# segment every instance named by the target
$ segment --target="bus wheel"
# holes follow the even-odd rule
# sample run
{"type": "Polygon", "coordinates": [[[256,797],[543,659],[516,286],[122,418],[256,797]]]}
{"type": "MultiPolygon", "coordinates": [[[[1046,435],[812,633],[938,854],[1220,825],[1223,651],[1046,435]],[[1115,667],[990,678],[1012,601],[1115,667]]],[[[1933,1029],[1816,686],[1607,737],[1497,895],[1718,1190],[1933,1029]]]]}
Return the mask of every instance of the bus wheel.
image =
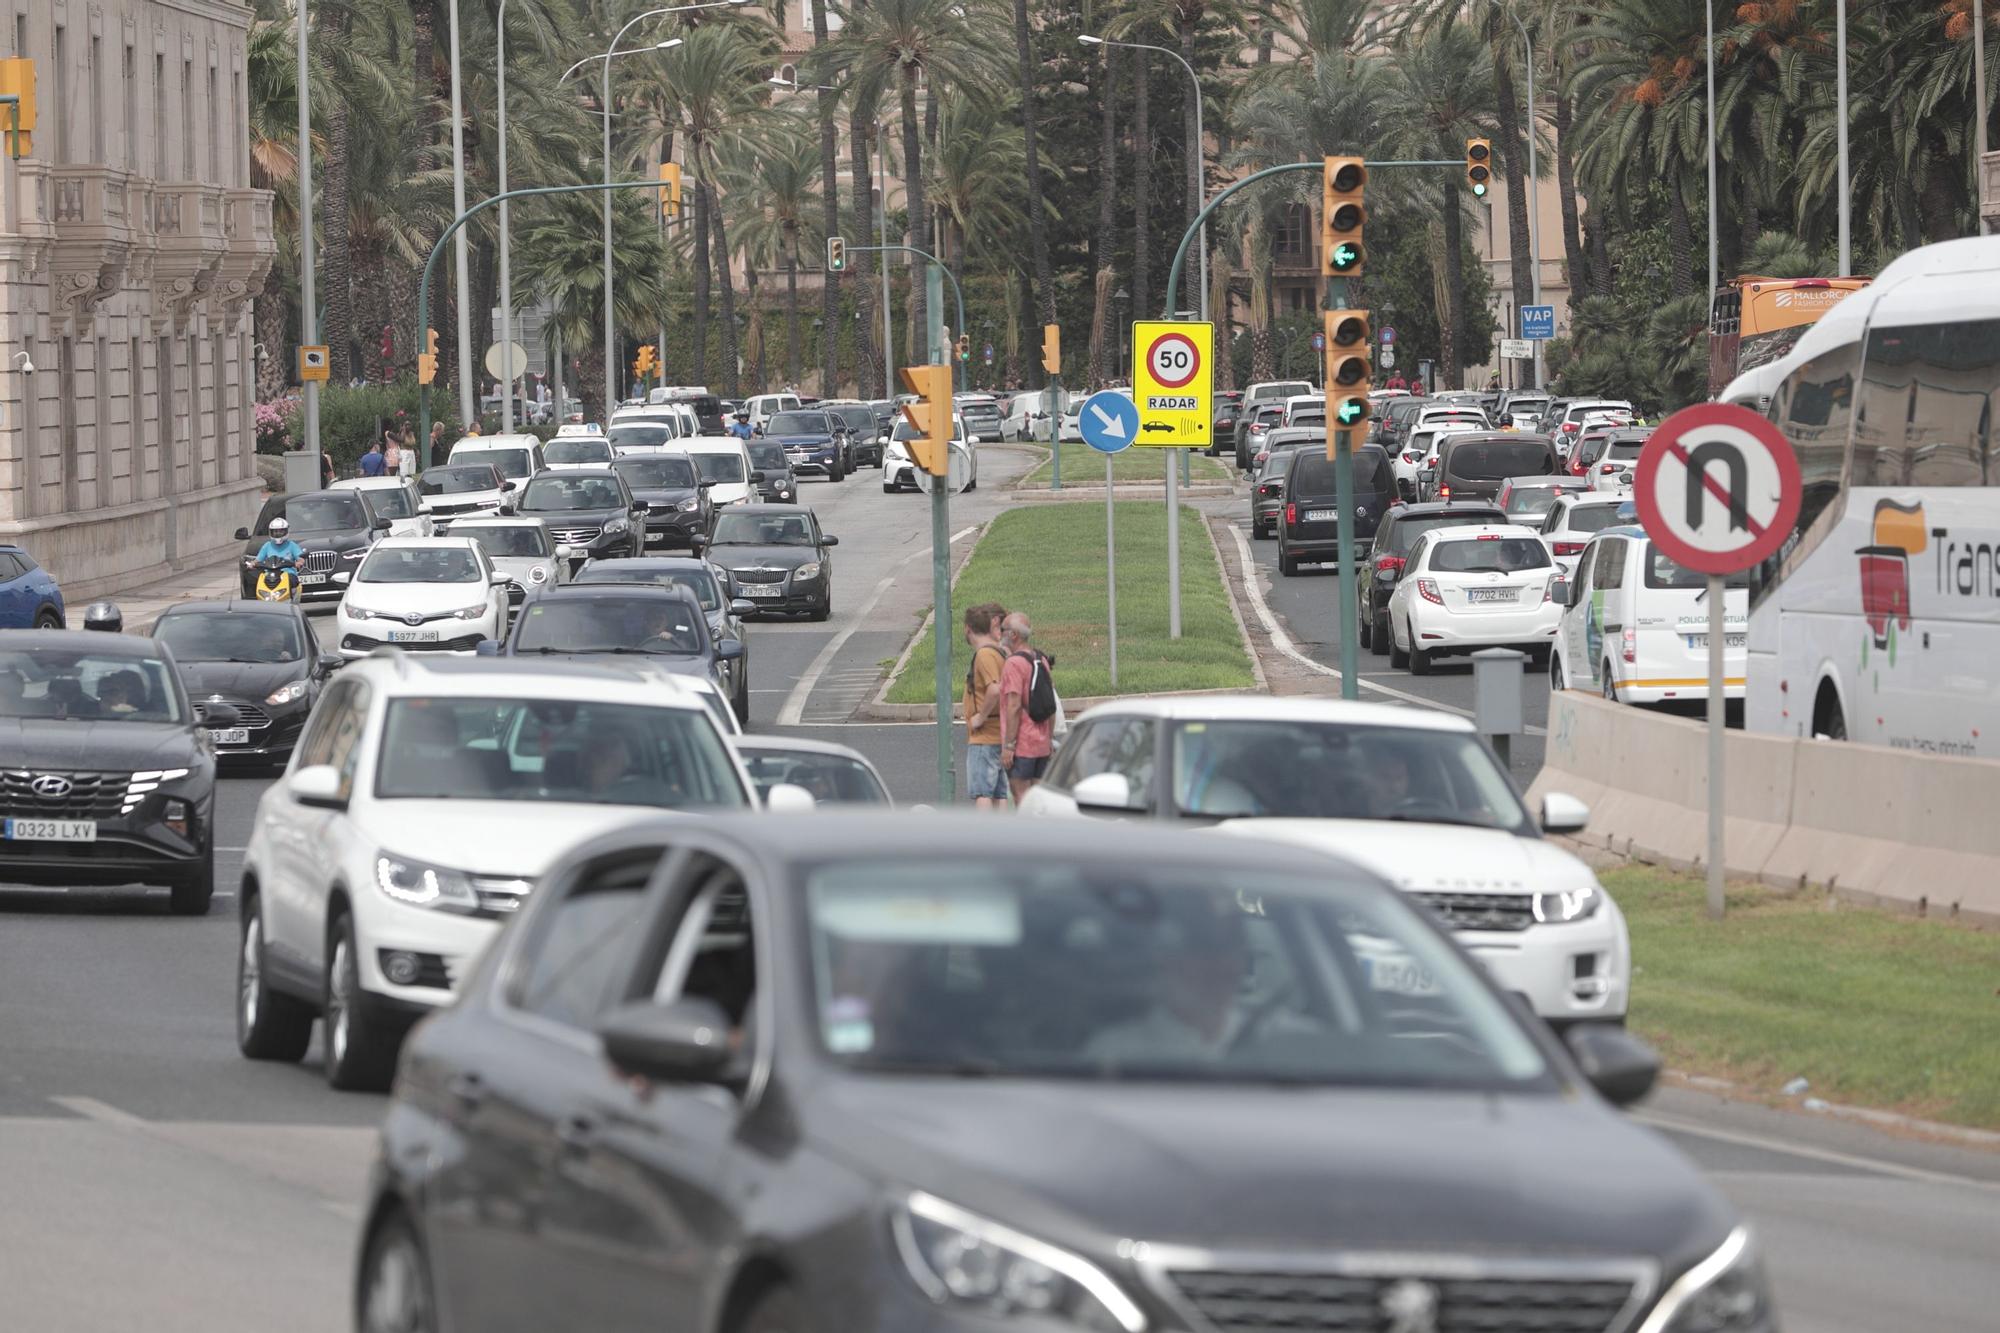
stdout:
{"type": "Polygon", "coordinates": [[[1815,701],[1812,732],[1815,738],[1836,741],[1846,741],[1848,737],[1843,710],[1831,681],[1822,683],[1815,701]]]}

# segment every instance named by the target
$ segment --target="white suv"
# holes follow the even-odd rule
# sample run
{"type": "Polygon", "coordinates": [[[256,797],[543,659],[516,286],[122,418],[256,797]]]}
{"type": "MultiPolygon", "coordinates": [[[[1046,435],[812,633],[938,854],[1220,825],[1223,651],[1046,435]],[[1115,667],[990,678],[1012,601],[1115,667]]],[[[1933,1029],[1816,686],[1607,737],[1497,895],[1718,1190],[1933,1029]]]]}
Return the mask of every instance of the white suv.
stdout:
{"type": "Polygon", "coordinates": [[[386,1088],[403,1034],[418,1017],[449,1001],[489,941],[557,855],[646,809],[739,810],[757,805],[754,786],[706,708],[651,669],[578,663],[471,662],[385,652],[346,667],[322,696],[284,776],[263,794],[246,851],[240,894],[238,1039],[247,1058],[296,1061],[307,1051],[314,1019],[324,1015],[325,1077],[338,1089],[386,1088]]]}

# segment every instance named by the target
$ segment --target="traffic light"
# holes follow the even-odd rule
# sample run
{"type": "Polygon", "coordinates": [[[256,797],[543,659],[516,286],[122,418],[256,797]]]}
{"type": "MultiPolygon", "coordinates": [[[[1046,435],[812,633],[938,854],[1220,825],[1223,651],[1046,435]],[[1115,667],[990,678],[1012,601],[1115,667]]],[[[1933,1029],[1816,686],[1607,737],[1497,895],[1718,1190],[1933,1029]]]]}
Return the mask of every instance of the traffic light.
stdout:
{"type": "MultiPolygon", "coordinates": [[[[1371,363],[1369,315],[1366,310],[1331,310],[1324,313],[1325,365],[1325,387],[1329,422],[1338,429],[1352,430],[1362,428],[1370,414],[1371,363]]],[[[1328,449],[1330,458],[1334,448],[1334,436],[1329,432],[1328,449]]]]}
{"type": "Polygon", "coordinates": [[[428,385],[435,381],[438,363],[438,355],[437,351],[438,337],[435,328],[427,328],[425,332],[425,350],[417,356],[418,383],[428,385]]]}
{"type": "Polygon", "coordinates": [[[10,153],[15,159],[32,154],[32,132],[36,123],[36,71],[33,59],[21,58],[0,59],[0,93],[18,97],[18,134],[12,134],[13,125],[4,109],[0,109],[0,134],[10,139],[10,153]]]}
{"type": "Polygon", "coordinates": [[[1476,198],[1484,198],[1488,193],[1491,176],[1491,142],[1483,138],[1473,138],[1466,141],[1465,152],[1465,180],[1467,186],[1476,198]]]}
{"type": "Polygon", "coordinates": [[[961,333],[956,341],[957,358],[962,362],[969,362],[971,346],[969,334],[961,333]]]}
{"type": "Polygon", "coordinates": [[[826,242],[826,271],[833,273],[845,272],[847,265],[847,261],[844,237],[836,236],[829,236],[826,242]]]}
{"type": "Polygon", "coordinates": [[[1044,326],[1042,365],[1045,371],[1050,374],[1059,374],[1061,370],[1060,328],[1058,324],[1051,323],[1044,326]]]}
{"type": "Polygon", "coordinates": [[[663,162],[658,165],[658,177],[661,183],[659,196],[662,213],[664,217],[679,217],[681,209],[682,169],[679,163],[663,162]]]}
{"type": "Polygon", "coordinates": [[[634,363],[634,375],[638,378],[645,378],[658,366],[654,345],[646,344],[638,348],[634,363]]]}
{"type": "Polygon", "coordinates": [[[913,464],[936,477],[948,475],[953,419],[952,369],[947,365],[919,365],[898,370],[907,390],[918,399],[902,406],[904,417],[918,434],[906,442],[913,464]]]}
{"type": "Polygon", "coordinates": [[[1365,163],[1361,157],[1326,156],[1324,160],[1321,265],[1322,275],[1330,277],[1356,277],[1362,274],[1365,258],[1362,237],[1366,216],[1364,197],[1367,175],[1365,163]]]}

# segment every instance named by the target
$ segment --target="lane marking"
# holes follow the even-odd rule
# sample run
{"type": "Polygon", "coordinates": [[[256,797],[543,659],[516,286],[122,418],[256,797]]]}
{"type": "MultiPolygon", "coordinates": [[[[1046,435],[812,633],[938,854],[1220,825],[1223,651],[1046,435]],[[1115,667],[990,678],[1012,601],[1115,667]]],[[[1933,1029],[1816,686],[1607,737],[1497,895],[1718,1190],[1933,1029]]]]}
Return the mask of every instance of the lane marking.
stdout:
{"type": "Polygon", "coordinates": [[[2000,1194],[2000,1181],[1981,1180],[1828,1149],[1798,1145],[1749,1133],[1719,1129],[1652,1111],[1631,1112],[1631,1118],[1655,1128],[1774,1153],[1813,1160],[1922,1183],[1949,1185],[2000,1194]]]}
{"type": "Polygon", "coordinates": [[[82,1096],[50,1096],[51,1102],[87,1119],[128,1129],[143,1129],[146,1123],[142,1118],[93,1098],[82,1096]]]}

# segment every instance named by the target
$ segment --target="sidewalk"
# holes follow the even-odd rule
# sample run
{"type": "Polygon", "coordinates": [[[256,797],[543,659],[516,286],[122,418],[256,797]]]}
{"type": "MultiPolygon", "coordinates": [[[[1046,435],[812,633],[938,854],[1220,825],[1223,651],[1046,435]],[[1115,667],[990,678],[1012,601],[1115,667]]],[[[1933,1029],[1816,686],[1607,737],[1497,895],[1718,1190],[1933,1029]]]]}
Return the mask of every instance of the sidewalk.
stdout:
{"type": "MultiPolygon", "coordinates": [[[[240,590],[237,557],[233,554],[226,559],[206,566],[188,569],[161,579],[104,593],[94,600],[110,600],[120,607],[127,632],[147,632],[159,614],[170,606],[186,601],[224,599],[239,596],[240,590]]],[[[68,628],[81,628],[83,615],[90,602],[71,602],[66,605],[68,628]]]]}

